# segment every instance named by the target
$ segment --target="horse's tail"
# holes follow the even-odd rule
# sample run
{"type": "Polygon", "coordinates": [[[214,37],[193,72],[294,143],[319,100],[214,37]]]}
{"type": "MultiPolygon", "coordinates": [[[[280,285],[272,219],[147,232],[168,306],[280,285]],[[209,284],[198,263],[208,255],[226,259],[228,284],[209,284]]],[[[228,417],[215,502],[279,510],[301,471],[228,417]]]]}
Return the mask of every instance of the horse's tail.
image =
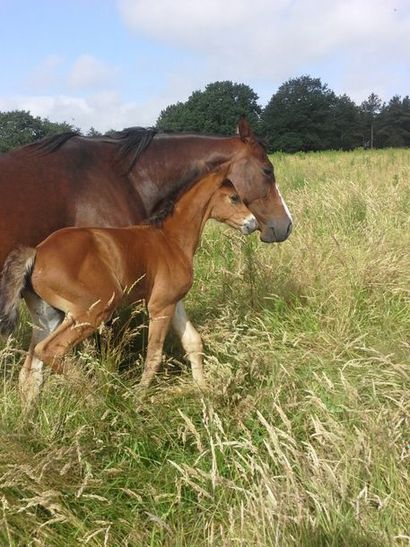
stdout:
{"type": "Polygon", "coordinates": [[[9,335],[14,329],[18,319],[18,304],[22,291],[26,286],[33,267],[36,254],[36,249],[29,247],[21,247],[10,252],[4,264],[0,279],[0,334],[5,335],[9,335]]]}

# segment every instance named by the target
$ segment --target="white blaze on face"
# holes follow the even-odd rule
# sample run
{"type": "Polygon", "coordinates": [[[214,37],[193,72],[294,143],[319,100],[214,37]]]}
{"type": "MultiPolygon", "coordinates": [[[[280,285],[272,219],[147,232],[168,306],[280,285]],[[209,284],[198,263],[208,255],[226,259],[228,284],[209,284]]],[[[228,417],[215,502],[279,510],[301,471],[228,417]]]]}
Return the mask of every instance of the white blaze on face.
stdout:
{"type": "Polygon", "coordinates": [[[290,222],[293,222],[292,217],[292,216],[282,195],[280,191],[278,186],[276,186],[277,191],[283,207],[288,217],[290,222]]]}

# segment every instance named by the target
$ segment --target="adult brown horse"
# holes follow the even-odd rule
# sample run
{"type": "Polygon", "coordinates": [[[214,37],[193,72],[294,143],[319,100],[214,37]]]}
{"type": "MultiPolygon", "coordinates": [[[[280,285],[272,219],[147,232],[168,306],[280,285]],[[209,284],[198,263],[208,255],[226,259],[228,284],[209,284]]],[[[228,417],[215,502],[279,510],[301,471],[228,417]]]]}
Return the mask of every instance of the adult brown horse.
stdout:
{"type": "Polygon", "coordinates": [[[208,173],[224,170],[241,198],[256,217],[261,231],[261,239],[266,242],[282,242],[288,237],[292,224],[291,217],[276,185],[273,169],[263,146],[254,136],[246,119],[241,117],[238,127],[239,135],[231,137],[209,136],[185,134],[157,134],[155,130],[136,128],[125,130],[111,137],[88,138],[69,133],[55,136],[0,156],[0,270],[8,253],[18,245],[36,245],[54,231],[67,226],[93,226],[110,227],[137,224],[149,217],[167,200],[182,189],[208,173]]]}

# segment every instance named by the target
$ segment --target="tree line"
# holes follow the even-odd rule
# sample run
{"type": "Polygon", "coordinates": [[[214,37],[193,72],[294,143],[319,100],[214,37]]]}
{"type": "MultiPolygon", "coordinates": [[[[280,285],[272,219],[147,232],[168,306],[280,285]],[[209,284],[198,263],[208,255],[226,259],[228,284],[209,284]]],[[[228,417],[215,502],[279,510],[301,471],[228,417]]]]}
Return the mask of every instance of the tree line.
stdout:
{"type": "Polygon", "coordinates": [[[281,85],[264,108],[259,107],[257,94],[246,84],[236,84],[229,81],[217,82],[207,85],[204,91],[194,91],[186,102],[179,102],[169,106],[161,112],[157,122],[157,128],[208,133],[232,134],[239,117],[242,113],[246,114],[259,135],[264,138],[270,151],[281,150],[287,152],[339,149],[347,150],[362,146],[371,148],[376,147],[410,147],[410,98],[395,96],[387,103],[383,103],[379,97],[373,93],[358,106],[346,95],[337,96],[331,89],[318,78],[306,76],[290,79],[281,85]]]}
{"type": "MultiPolygon", "coordinates": [[[[250,86],[229,81],[219,81],[208,84],[203,91],[194,91],[186,101],[170,105],[161,112],[156,123],[158,130],[194,132],[228,135],[235,132],[237,121],[242,114],[246,115],[255,131],[265,141],[269,151],[281,150],[287,152],[339,149],[347,150],[362,146],[367,148],[398,147],[410,147],[410,97],[393,96],[386,104],[374,92],[358,106],[346,95],[337,96],[320,78],[302,76],[290,79],[282,84],[263,109],[258,102],[258,96],[250,86]]],[[[47,119],[33,116],[28,112],[16,110],[11,112],[0,112],[0,152],[5,152],[17,146],[27,144],[45,136],[66,131],[81,131],[72,124],[51,122],[47,119]]],[[[85,135],[101,135],[93,127],[85,135]]],[[[131,126],[135,120],[130,120],[131,126]]]]}

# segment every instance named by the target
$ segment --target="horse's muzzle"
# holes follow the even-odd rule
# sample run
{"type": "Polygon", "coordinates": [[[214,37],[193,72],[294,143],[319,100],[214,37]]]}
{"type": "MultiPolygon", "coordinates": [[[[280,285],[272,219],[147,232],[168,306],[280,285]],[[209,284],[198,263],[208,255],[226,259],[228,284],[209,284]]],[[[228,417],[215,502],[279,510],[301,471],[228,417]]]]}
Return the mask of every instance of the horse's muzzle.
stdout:
{"type": "Polygon", "coordinates": [[[287,223],[276,224],[273,226],[264,225],[261,230],[260,240],[266,243],[271,243],[275,242],[277,243],[285,241],[289,236],[292,230],[292,222],[288,221],[287,223]]]}

